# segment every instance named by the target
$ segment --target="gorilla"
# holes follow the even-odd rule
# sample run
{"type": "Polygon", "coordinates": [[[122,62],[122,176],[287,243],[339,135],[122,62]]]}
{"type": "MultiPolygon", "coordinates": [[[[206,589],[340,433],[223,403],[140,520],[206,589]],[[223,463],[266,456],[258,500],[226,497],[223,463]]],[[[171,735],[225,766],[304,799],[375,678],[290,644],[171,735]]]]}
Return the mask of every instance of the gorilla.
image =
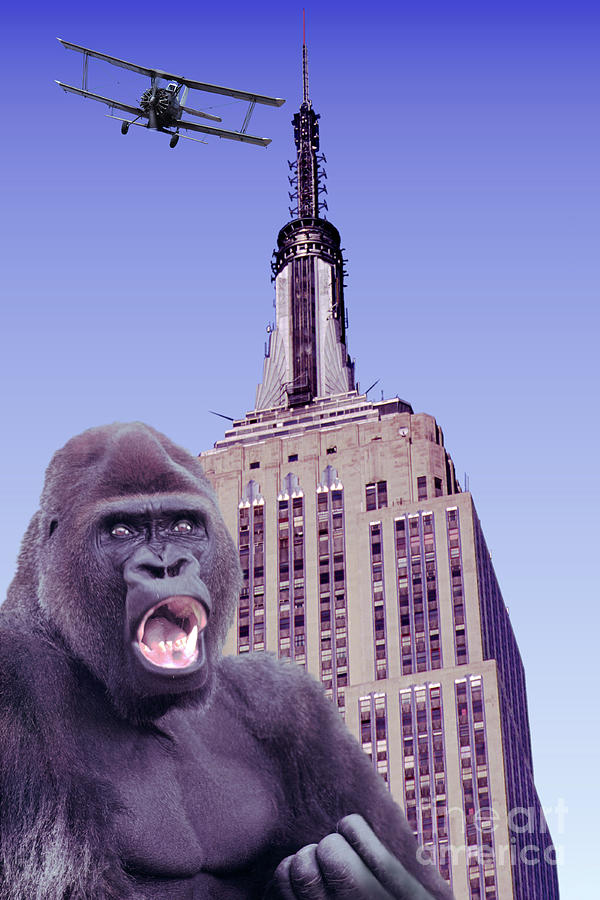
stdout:
{"type": "Polygon", "coordinates": [[[284,900],[452,900],[434,866],[422,863],[406,820],[319,685],[301,669],[263,653],[224,658],[220,651],[233,615],[240,584],[239,560],[199,461],[152,428],[138,423],[93,428],[74,438],[55,454],[48,468],[40,506],[24,537],[16,575],[0,613],[0,899],[7,900],[199,900],[203,898],[280,898],[284,900]]]}

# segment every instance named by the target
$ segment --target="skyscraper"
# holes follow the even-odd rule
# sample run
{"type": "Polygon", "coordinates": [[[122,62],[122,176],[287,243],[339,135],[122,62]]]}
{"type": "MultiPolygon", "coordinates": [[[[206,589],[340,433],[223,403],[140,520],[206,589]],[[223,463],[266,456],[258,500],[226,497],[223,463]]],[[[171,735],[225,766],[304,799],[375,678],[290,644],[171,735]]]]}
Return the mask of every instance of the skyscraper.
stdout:
{"type": "Polygon", "coordinates": [[[360,392],[346,345],[344,267],[339,232],[325,217],[318,119],[309,96],[307,53],[303,43],[303,102],[293,120],[297,156],[291,167],[292,219],[279,232],[272,267],[276,288],[276,319],[270,331],[255,409],[237,421],[201,460],[215,487],[226,522],[238,542],[244,578],[237,620],[225,650],[234,653],[269,650],[309,670],[321,683],[404,811],[419,841],[452,886],[458,900],[554,900],[558,895],[554,853],[534,784],[523,665],[471,495],[459,487],[441,428],[430,414],[414,413],[410,404],[398,398],[375,402],[360,392]]]}

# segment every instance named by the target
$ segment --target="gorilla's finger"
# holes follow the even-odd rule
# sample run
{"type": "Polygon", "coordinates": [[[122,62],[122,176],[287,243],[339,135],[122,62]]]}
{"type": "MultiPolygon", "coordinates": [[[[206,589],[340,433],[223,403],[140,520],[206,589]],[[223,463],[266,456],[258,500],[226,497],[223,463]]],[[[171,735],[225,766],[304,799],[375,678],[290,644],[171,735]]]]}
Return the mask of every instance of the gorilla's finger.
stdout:
{"type": "Polygon", "coordinates": [[[290,882],[294,892],[294,896],[300,900],[326,900],[327,894],[317,859],[316,852],[317,844],[311,844],[304,847],[292,857],[289,870],[290,882]]]}
{"type": "Polygon", "coordinates": [[[316,851],[316,856],[327,890],[325,896],[332,897],[336,900],[393,900],[389,892],[382,886],[363,861],[341,834],[330,834],[321,840],[316,851]]]}
{"type": "Polygon", "coordinates": [[[290,882],[290,867],[293,856],[288,856],[281,861],[276,870],[266,892],[264,900],[296,900],[296,896],[290,882]]]}
{"type": "Polygon", "coordinates": [[[391,854],[380,841],[361,815],[352,814],[343,818],[338,824],[338,833],[344,837],[353,848],[376,878],[379,883],[385,887],[395,900],[433,900],[430,892],[421,885],[399,861],[396,857],[391,854]]]}

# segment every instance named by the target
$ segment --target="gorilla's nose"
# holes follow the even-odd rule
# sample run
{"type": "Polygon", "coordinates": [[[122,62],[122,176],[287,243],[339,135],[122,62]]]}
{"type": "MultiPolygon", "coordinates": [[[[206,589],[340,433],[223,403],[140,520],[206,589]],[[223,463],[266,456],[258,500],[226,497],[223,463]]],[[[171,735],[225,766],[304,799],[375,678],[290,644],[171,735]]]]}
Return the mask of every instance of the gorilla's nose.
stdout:
{"type": "Polygon", "coordinates": [[[167,577],[176,577],[184,572],[185,567],[190,566],[190,560],[185,558],[180,558],[170,565],[158,565],[151,563],[142,563],[137,566],[138,571],[148,575],[152,578],[161,579],[167,577]]]}
{"type": "Polygon", "coordinates": [[[196,559],[191,555],[182,554],[181,550],[167,545],[162,552],[158,553],[146,546],[139,548],[127,562],[124,568],[124,574],[126,582],[152,581],[179,577],[188,575],[198,567],[196,559]]]}

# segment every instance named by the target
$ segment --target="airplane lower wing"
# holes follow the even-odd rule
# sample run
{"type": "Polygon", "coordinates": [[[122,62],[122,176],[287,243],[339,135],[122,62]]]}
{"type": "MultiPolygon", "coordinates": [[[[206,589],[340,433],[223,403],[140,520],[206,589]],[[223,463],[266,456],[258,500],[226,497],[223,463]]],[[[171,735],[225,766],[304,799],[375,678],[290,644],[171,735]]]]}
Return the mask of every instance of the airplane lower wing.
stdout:
{"type": "MultiPolygon", "coordinates": [[[[219,137],[253,144],[265,147],[271,143],[271,139],[259,137],[241,132],[233,131],[183,120],[178,120],[172,127],[181,128],[219,137]]],[[[147,114],[141,109],[85,90],[56,81],[56,82],[65,92],[69,92],[101,102],[112,108],[118,109],[137,117],[148,118],[147,114]]]]}
{"type": "Polygon", "coordinates": [[[129,113],[135,116],[143,116],[147,118],[147,114],[140,108],[129,105],[88,91],[83,89],[68,85],[56,80],[56,83],[66,92],[77,94],[86,98],[95,100],[103,103],[110,107],[118,109],[129,113]]]}
{"type": "Polygon", "coordinates": [[[173,127],[196,131],[211,135],[238,141],[250,143],[264,147],[271,143],[271,138],[263,138],[239,132],[233,131],[181,120],[179,120],[173,127]]]}

